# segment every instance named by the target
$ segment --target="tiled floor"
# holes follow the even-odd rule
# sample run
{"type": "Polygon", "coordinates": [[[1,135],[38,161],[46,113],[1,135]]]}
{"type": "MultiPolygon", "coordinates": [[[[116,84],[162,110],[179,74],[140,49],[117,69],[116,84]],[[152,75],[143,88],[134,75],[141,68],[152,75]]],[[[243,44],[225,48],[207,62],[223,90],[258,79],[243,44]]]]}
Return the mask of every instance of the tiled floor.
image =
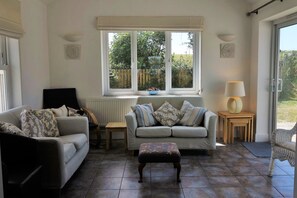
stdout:
{"type": "Polygon", "coordinates": [[[212,157],[202,152],[192,151],[191,153],[181,151],[182,157],[181,183],[176,183],[176,171],[171,164],[160,163],[158,164],[147,164],[143,171],[144,177],[144,183],[138,183],[139,178],[137,156],[133,156],[124,151],[123,143],[120,141],[113,141],[113,147],[110,151],[106,152],[103,144],[101,149],[91,149],[85,161],[69,182],[67,183],[62,192],[62,197],[67,198],[78,198],[82,197],[91,198],[150,198],[166,197],[175,198],[175,197],[182,198],[226,197],[227,198],[238,197],[242,198],[247,197],[257,198],[264,197],[293,197],[294,173],[294,169],[286,162],[277,161],[273,177],[267,177],[267,173],[269,162],[269,158],[256,158],[239,143],[225,146],[218,146],[212,157]]]}

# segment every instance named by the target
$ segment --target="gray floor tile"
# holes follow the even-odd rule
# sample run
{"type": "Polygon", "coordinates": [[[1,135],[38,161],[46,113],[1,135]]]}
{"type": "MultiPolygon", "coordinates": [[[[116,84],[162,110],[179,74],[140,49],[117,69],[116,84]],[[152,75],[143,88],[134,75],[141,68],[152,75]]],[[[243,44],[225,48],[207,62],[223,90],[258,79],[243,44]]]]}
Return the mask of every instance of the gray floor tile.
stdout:
{"type": "Polygon", "coordinates": [[[206,152],[190,151],[181,151],[182,156],[181,161],[181,182],[177,184],[176,177],[176,171],[171,163],[148,163],[143,170],[143,183],[139,183],[138,162],[137,156],[125,151],[123,141],[113,140],[113,147],[107,152],[103,144],[99,149],[91,149],[86,159],[62,190],[62,198],[89,198],[96,197],[123,198],[127,197],[132,198],[160,198],[164,197],[175,198],[195,198],[198,196],[200,198],[246,197],[284,197],[288,198],[293,197],[294,173],[294,168],[290,166],[288,162],[276,160],[273,177],[267,177],[269,162],[270,158],[256,158],[238,142],[230,145],[226,145],[218,146],[212,156],[208,156],[206,152]]]}

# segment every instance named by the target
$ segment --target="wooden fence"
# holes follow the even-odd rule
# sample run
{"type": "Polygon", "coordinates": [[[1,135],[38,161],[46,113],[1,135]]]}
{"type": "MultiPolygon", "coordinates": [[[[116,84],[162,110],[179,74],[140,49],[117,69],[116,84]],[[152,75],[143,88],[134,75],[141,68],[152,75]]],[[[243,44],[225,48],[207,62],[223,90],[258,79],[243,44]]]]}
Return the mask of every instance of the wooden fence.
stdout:
{"type": "MultiPolygon", "coordinates": [[[[146,88],[150,86],[155,86],[159,85],[164,84],[165,78],[165,72],[160,69],[138,69],[138,87],[141,88],[146,88]]],[[[116,83],[115,87],[120,88],[130,88],[131,86],[131,69],[113,69],[111,74],[110,76],[116,83]]],[[[175,70],[172,75],[173,75],[174,86],[180,88],[192,86],[192,70],[188,69],[178,69],[180,70],[175,70]]]]}

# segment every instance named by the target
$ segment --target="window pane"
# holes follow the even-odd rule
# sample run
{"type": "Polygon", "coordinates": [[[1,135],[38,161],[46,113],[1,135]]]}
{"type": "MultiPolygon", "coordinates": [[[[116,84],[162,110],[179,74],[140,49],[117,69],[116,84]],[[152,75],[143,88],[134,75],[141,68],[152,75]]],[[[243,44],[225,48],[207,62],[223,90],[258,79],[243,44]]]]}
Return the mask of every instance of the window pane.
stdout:
{"type": "Polygon", "coordinates": [[[137,56],[138,86],[138,90],[145,90],[151,87],[155,87],[161,90],[165,90],[165,32],[142,31],[137,33],[137,56]]]}
{"type": "Polygon", "coordinates": [[[5,72],[4,70],[0,70],[0,112],[2,112],[6,110],[7,110],[7,104],[6,89],[6,85],[5,72]]]}
{"type": "Polygon", "coordinates": [[[171,36],[171,46],[172,50],[171,54],[172,66],[172,88],[193,88],[193,33],[189,32],[179,32],[177,33],[172,33],[171,36]]]}
{"type": "Polygon", "coordinates": [[[127,89],[131,88],[131,38],[130,33],[124,32],[120,32],[122,33],[108,33],[108,37],[109,41],[108,40],[109,48],[109,72],[110,88],[113,89],[127,89]]]}

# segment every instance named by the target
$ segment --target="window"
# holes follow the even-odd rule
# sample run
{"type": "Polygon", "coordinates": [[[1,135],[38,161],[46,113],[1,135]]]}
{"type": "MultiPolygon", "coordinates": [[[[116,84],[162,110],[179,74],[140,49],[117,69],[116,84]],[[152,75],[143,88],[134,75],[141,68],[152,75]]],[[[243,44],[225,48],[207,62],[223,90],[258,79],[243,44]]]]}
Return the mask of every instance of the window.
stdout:
{"type": "Polygon", "coordinates": [[[102,31],[104,77],[104,91],[105,95],[126,94],[144,94],[149,87],[155,87],[160,89],[161,94],[188,93],[198,93],[200,88],[200,32],[184,32],[162,31],[102,31]]]}
{"type": "Polygon", "coordinates": [[[0,34],[0,73],[0,112],[7,110],[7,77],[8,63],[7,44],[7,39],[5,36],[1,36],[0,34]]]}

